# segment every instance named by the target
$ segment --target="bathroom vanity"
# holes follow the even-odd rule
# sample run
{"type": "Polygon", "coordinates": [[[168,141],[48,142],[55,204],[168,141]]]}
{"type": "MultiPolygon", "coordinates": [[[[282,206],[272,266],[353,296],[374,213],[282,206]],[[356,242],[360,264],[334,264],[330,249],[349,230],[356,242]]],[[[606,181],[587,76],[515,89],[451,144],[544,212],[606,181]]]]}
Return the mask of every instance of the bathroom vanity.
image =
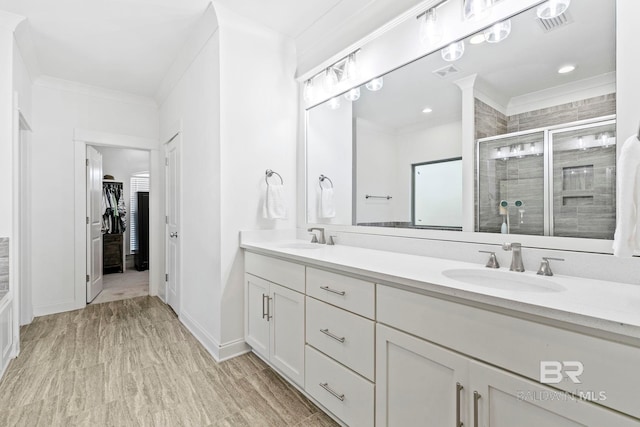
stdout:
{"type": "Polygon", "coordinates": [[[516,273],[504,268],[495,271],[470,263],[347,246],[328,246],[296,241],[260,242],[242,241],[245,252],[245,337],[252,350],[338,420],[349,426],[543,426],[640,426],[640,370],[636,368],[640,357],[640,289],[633,285],[562,276],[541,277],[532,272],[516,273]]]}

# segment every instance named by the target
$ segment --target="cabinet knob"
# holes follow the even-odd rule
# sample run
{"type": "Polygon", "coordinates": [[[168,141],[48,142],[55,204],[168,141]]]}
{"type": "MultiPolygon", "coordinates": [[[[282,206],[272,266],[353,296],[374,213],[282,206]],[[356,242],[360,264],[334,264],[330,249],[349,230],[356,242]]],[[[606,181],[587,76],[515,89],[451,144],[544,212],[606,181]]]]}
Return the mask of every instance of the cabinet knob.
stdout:
{"type": "Polygon", "coordinates": [[[171,232],[170,234],[170,238],[177,238],[178,236],[178,232],[171,232]]]}

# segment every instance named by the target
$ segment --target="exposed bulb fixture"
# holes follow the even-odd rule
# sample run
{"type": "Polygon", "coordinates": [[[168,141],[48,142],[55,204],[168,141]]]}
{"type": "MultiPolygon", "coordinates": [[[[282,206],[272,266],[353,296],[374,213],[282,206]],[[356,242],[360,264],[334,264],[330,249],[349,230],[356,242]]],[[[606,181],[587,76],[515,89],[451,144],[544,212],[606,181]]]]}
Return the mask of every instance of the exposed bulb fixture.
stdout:
{"type": "Polygon", "coordinates": [[[346,93],[345,93],[344,97],[349,101],[354,102],[352,101],[357,101],[360,97],[360,88],[358,87],[352,89],[346,93]]]}
{"type": "Polygon", "coordinates": [[[313,81],[310,79],[304,82],[303,97],[306,102],[310,102],[313,99],[315,94],[314,91],[313,81]]]}
{"type": "Polygon", "coordinates": [[[331,98],[327,103],[328,108],[332,110],[336,110],[336,109],[340,108],[340,101],[339,97],[333,97],[335,98],[331,98]]]}
{"type": "Polygon", "coordinates": [[[335,90],[339,82],[337,71],[332,67],[327,68],[325,72],[325,89],[328,94],[332,94],[335,90]]]}
{"type": "Polygon", "coordinates": [[[573,65],[565,65],[558,69],[558,73],[561,74],[566,74],[571,72],[575,70],[577,66],[573,65]]]}
{"type": "Polygon", "coordinates": [[[341,81],[352,82],[357,76],[357,69],[356,52],[350,54],[347,58],[345,62],[341,81]]]}
{"type": "Polygon", "coordinates": [[[486,18],[490,16],[493,0],[463,0],[463,16],[466,21],[478,21],[486,18]]]}
{"type": "Polygon", "coordinates": [[[379,77],[374,79],[373,79],[365,84],[365,87],[369,90],[374,92],[380,90],[383,86],[383,77],[379,77]]]}
{"type": "Polygon", "coordinates": [[[442,58],[446,61],[455,61],[459,59],[463,56],[465,47],[464,45],[464,41],[460,40],[462,41],[455,42],[443,48],[441,51],[442,58]]]}
{"type": "Polygon", "coordinates": [[[419,16],[420,24],[419,34],[421,43],[435,44],[441,41],[443,36],[443,28],[441,22],[437,19],[436,8],[434,7],[425,12],[425,13],[419,16]]]}
{"type": "Polygon", "coordinates": [[[433,112],[433,109],[428,107],[425,108],[421,111],[426,114],[433,112]]]}
{"type": "Polygon", "coordinates": [[[541,19],[552,19],[557,17],[563,13],[567,10],[570,4],[570,0],[549,0],[537,7],[537,16],[541,19]]]}
{"type": "Polygon", "coordinates": [[[511,21],[510,19],[502,21],[495,24],[488,29],[484,31],[485,40],[489,43],[498,43],[506,39],[509,35],[511,31],[511,21]]]}

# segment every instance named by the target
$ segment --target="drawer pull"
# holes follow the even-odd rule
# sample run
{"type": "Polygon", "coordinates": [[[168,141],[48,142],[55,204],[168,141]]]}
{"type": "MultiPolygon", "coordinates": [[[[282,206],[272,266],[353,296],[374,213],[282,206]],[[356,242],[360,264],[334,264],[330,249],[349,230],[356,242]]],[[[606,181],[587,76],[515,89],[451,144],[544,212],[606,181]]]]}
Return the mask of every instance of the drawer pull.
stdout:
{"type": "Polygon", "coordinates": [[[262,294],[262,317],[263,319],[268,316],[265,306],[265,301],[266,299],[268,303],[268,295],[264,294],[262,294]]]}
{"type": "Polygon", "coordinates": [[[339,337],[333,334],[327,329],[320,329],[320,332],[341,343],[344,343],[345,341],[345,337],[339,337]]]}
{"type": "Polygon", "coordinates": [[[473,407],[474,415],[474,427],[478,427],[478,421],[479,423],[478,416],[478,402],[481,397],[480,393],[476,391],[474,391],[474,409],[473,407]]]}
{"type": "Polygon", "coordinates": [[[327,286],[321,286],[320,288],[329,292],[330,292],[343,296],[347,293],[344,291],[339,291],[332,289],[327,286]]]}
{"type": "Polygon", "coordinates": [[[345,397],[345,395],[344,394],[340,394],[335,391],[328,386],[328,383],[320,383],[319,385],[328,392],[335,397],[341,401],[344,401],[345,397]]]}
{"type": "Polygon", "coordinates": [[[458,427],[462,427],[465,425],[460,421],[461,415],[461,410],[460,393],[463,389],[463,387],[460,383],[456,383],[456,417],[455,426],[458,427]]]}

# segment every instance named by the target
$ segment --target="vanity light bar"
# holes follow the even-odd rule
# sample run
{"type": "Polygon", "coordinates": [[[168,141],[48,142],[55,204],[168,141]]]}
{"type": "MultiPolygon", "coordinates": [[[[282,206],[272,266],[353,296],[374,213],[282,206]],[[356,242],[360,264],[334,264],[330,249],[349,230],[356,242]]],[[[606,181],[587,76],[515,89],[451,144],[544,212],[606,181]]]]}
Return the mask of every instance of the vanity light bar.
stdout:
{"type": "Polygon", "coordinates": [[[425,11],[416,16],[416,19],[420,20],[423,17],[430,11],[439,7],[448,2],[450,0],[442,0],[431,6],[425,11]]]}
{"type": "MultiPolygon", "coordinates": [[[[350,58],[355,59],[356,54],[362,50],[359,47],[358,49],[350,53],[309,78],[305,82],[305,84],[312,84],[313,80],[320,75],[325,74],[330,70],[332,70],[337,73],[340,72],[340,79],[342,75],[346,72],[347,64],[350,58]]],[[[445,0],[443,1],[449,1],[445,0]]]]}

